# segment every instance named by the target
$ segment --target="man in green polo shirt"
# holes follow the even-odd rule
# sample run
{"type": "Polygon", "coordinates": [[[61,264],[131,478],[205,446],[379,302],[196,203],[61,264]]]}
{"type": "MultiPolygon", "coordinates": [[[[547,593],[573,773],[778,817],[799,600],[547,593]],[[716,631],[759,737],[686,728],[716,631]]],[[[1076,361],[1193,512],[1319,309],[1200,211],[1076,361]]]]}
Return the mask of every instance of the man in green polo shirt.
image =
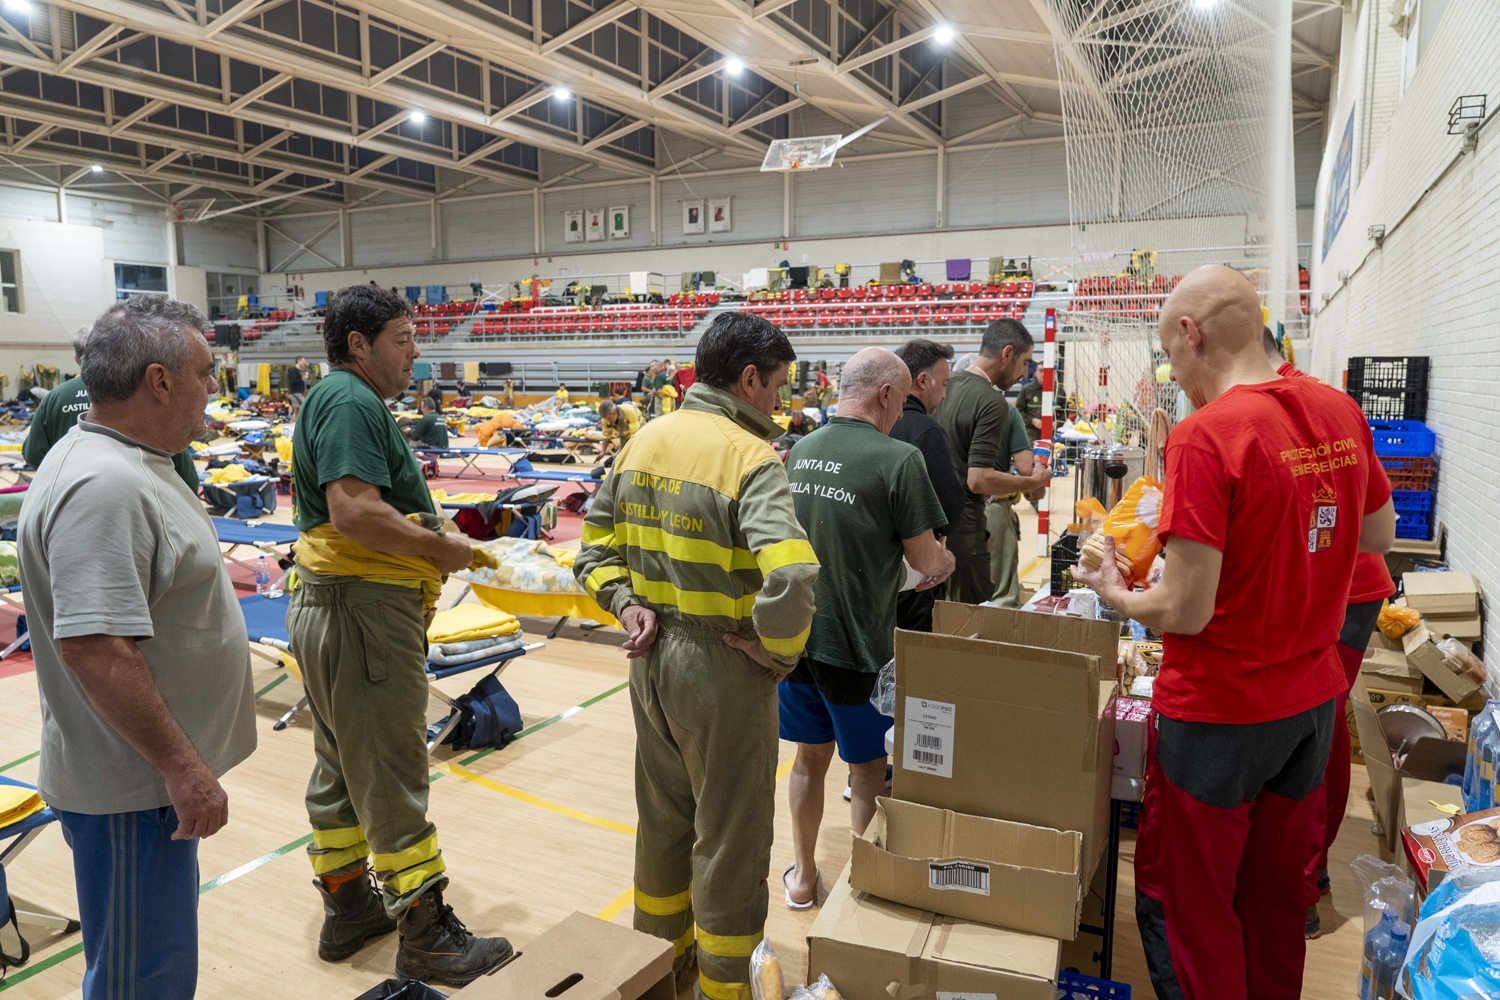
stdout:
{"type": "Polygon", "coordinates": [[[1051,476],[1047,468],[1038,469],[1029,477],[999,471],[1004,460],[1010,407],[1000,391],[1013,384],[1025,370],[1033,352],[1033,337],[1019,321],[1003,319],[994,321],[985,329],[976,363],[950,377],[945,398],[932,415],[946,432],[956,470],[965,484],[965,509],[958,526],[951,526],[946,541],[958,564],[948,582],[947,599],[976,604],[993,599],[995,584],[991,572],[985,509],[986,497],[1034,492],[1045,487],[1051,476]]]}
{"type": "Polygon", "coordinates": [[[407,423],[405,430],[407,437],[414,443],[421,447],[436,449],[445,449],[449,446],[448,428],[445,420],[429,396],[425,396],[420,399],[419,405],[422,415],[418,420],[407,423]]]}
{"type": "Polygon", "coordinates": [[[814,903],[817,881],[816,846],[822,818],[824,779],[835,750],[851,769],[851,828],[859,835],[873,816],[876,796],[884,793],[887,758],[884,737],[890,721],[869,703],[879,670],[893,657],[898,594],[906,575],[902,558],[924,577],[920,587],[937,587],[953,569],[954,558],[934,536],[948,521],[929,479],[923,454],[913,445],[887,436],[901,414],[912,380],[905,363],[888,349],[871,347],[857,352],[842,369],[838,415],[794,445],[785,462],[796,513],[822,568],[814,589],[815,608],[804,659],[778,687],[780,736],[799,745],[789,787],[795,864],[782,875],[788,907],[805,910],[814,903]]]}
{"type": "MultiPolygon", "coordinates": [[[[52,390],[38,403],[21,453],[29,465],[36,469],[54,445],[71,430],[78,420],[91,406],[87,390],[81,378],[76,376],[64,381],[52,390]]],[[[200,485],[193,451],[191,447],[173,457],[174,468],[178,475],[196,496],[200,485]]],[[[75,361],[80,365],[91,327],[81,327],[72,337],[75,361]]]]}
{"type": "Polygon", "coordinates": [[[308,849],[325,912],[318,955],[329,962],[351,957],[372,937],[400,928],[397,976],[462,986],[498,966],[513,954],[505,938],[474,938],[442,900],[448,879],[434,824],[427,818],[429,770],[425,737],[428,688],[424,673],[425,633],[444,575],[470,566],[475,554],[463,536],[444,535],[419,464],[384,403],[408,386],[417,350],[408,302],[374,285],[354,285],[331,296],[324,323],[324,342],[333,371],[310,390],[296,422],[292,467],[297,579],[286,618],[292,646],[302,670],[314,728],[315,764],[305,797],[314,839],[308,849]],[[369,881],[371,853],[379,892],[369,881]]]}
{"type": "MultiPolygon", "coordinates": [[[[1023,495],[1020,491],[1008,495],[990,497],[985,509],[985,521],[990,559],[990,573],[994,588],[991,600],[1000,607],[1020,607],[1019,558],[1020,521],[1015,508],[1023,495]]],[[[996,466],[997,471],[1009,474],[1013,466],[1021,476],[1029,476],[1033,472],[1034,462],[1021,413],[1015,406],[1004,403],[1007,414],[1001,457],[996,466]]],[[[1034,491],[1023,494],[1030,500],[1038,499],[1041,493],[1034,491]]],[[[994,391],[1003,398],[1003,394],[997,386],[994,391]]]]}

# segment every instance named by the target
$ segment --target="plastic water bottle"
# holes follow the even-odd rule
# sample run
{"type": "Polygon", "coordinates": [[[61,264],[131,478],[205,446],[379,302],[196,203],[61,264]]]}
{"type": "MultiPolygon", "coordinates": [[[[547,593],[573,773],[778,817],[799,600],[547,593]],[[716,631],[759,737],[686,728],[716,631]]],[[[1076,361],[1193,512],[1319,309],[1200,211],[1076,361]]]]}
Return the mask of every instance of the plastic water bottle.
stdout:
{"type": "Polygon", "coordinates": [[[1479,777],[1476,789],[1476,802],[1474,811],[1481,811],[1493,808],[1495,801],[1495,780],[1497,765],[1500,761],[1500,715],[1496,715],[1500,709],[1487,707],[1487,711],[1481,713],[1481,718],[1488,721],[1476,749],[1479,767],[1479,777]]]}
{"type": "Polygon", "coordinates": [[[1491,712],[1497,703],[1492,700],[1475,718],[1470,730],[1463,788],[1465,812],[1479,811],[1480,783],[1485,775],[1481,752],[1485,736],[1494,727],[1494,718],[1491,712]]]}
{"type": "Polygon", "coordinates": [[[272,589],[271,582],[271,568],[268,559],[263,555],[257,560],[255,568],[256,592],[259,596],[270,593],[272,589]]]}
{"type": "Polygon", "coordinates": [[[1379,995],[1376,991],[1378,980],[1379,957],[1389,945],[1396,918],[1394,911],[1384,910],[1379,921],[1366,935],[1361,966],[1360,1000],[1377,1000],[1379,995]]]}
{"type": "Polygon", "coordinates": [[[1409,933],[1409,929],[1407,925],[1398,921],[1393,923],[1391,934],[1375,957],[1375,975],[1372,984],[1373,994],[1371,1000],[1396,1000],[1395,986],[1405,962],[1409,933]]]}

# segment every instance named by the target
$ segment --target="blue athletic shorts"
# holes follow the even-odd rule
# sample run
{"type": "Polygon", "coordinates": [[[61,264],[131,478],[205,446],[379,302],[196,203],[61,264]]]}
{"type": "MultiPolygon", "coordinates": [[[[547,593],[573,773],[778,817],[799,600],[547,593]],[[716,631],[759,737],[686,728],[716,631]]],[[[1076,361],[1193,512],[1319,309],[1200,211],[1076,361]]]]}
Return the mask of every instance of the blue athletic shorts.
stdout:
{"type": "Polygon", "coordinates": [[[778,686],[780,738],[788,741],[814,745],[836,742],[839,755],[846,763],[860,764],[886,759],[885,734],[894,721],[881,714],[867,701],[858,705],[839,705],[829,702],[816,684],[783,680],[778,686]]]}

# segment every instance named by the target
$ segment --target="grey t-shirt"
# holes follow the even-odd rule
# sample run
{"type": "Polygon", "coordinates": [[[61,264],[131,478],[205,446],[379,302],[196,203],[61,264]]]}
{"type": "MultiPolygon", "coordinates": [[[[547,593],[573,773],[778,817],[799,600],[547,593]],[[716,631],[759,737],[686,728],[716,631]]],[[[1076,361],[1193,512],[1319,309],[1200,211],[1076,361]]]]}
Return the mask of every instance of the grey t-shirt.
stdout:
{"type": "Polygon", "coordinates": [[[101,634],[136,638],[167,707],[214,775],[222,775],[256,749],[253,697],[246,628],[209,517],[174,470],[172,456],[140,444],[107,427],[80,420],[46,455],[30,488],[19,521],[17,546],[43,717],[39,791],[50,806],[92,815],[138,811],[170,805],[163,777],[98,714],[58,650],[62,638],[101,634]]]}

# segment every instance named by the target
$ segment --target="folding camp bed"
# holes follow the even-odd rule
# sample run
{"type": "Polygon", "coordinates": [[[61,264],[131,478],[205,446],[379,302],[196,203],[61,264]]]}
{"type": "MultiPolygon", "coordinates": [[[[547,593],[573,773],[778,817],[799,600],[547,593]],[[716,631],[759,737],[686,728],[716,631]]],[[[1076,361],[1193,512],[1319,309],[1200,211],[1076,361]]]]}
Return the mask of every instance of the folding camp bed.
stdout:
{"type": "MultiPolygon", "coordinates": [[[[244,616],[250,641],[280,651],[295,659],[295,651],[291,649],[285,623],[288,598],[250,595],[239,599],[244,616]]],[[[483,667],[493,668],[488,672],[497,676],[515,659],[530,651],[543,648],[545,643],[533,642],[512,650],[479,660],[448,667],[436,667],[424,663],[430,694],[449,708],[448,721],[434,738],[428,741],[429,752],[442,742],[462,719],[456,701],[438,689],[434,684],[439,680],[483,667]]],[[[281,731],[307,703],[306,694],[272,726],[274,731],[281,731]]],[[[300,682],[300,672],[293,672],[300,682]]]]}
{"type": "MultiPolygon", "coordinates": [[[[3,868],[16,857],[50,824],[58,819],[50,806],[45,808],[8,825],[0,826],[0,844],[6,844],[0,851],[0,890],[6,885],[3,868]]],[[[69,935],[80,930],[80,923],[76,920],[59,916],[16,910],[17,919],[69,935]]],[[[0,922],[6,922],[9,913],[7,893],[0,891],[0,922]]],[[[34,789],[30,784],[0,775],[0,785],[34,789]]]]}
{"type": "Polygon", "coordinates": [[[503,457],[513,465],[517,459],[513,456],[525,456],[525,449],[453,447],[445,449],[419,448],[413,449],[417,455],[434,459],[449,458],[457,458],[463,462],[463,466],[452,478],[461,478],[465,472],[473,469],[481,476],[485,475],[485,470],[478,468],[475,463],[480,457],[489,456],[503,457]]]}
{"type": "MultiPolygon", "coordinates": [[[[254,573],[254,564],[235,557],[234,552],[241,546],[251,546],[278,560],[285,557],[286,553],[278,550],[275,546],[288,546],[297,541],[300,532],[293,526],[266,522],[252,522],[226,518],[211,517],[219,543],[230,545],[223,553],[224,558],[254,573]]],[[[278,586],[287,573],[282,572],[273,585],[278,586]]]]}
{"type": "Polygon", "coordinates": [[[577,472],[557,469],[539,470],[535,469],[528,460],[523,458],[514,462],[508,476],[522,482],[569,482],[578,484],[590,495],[596,492],[603,479],[592,476],[594,469],[581,469],[577,472]]]}

